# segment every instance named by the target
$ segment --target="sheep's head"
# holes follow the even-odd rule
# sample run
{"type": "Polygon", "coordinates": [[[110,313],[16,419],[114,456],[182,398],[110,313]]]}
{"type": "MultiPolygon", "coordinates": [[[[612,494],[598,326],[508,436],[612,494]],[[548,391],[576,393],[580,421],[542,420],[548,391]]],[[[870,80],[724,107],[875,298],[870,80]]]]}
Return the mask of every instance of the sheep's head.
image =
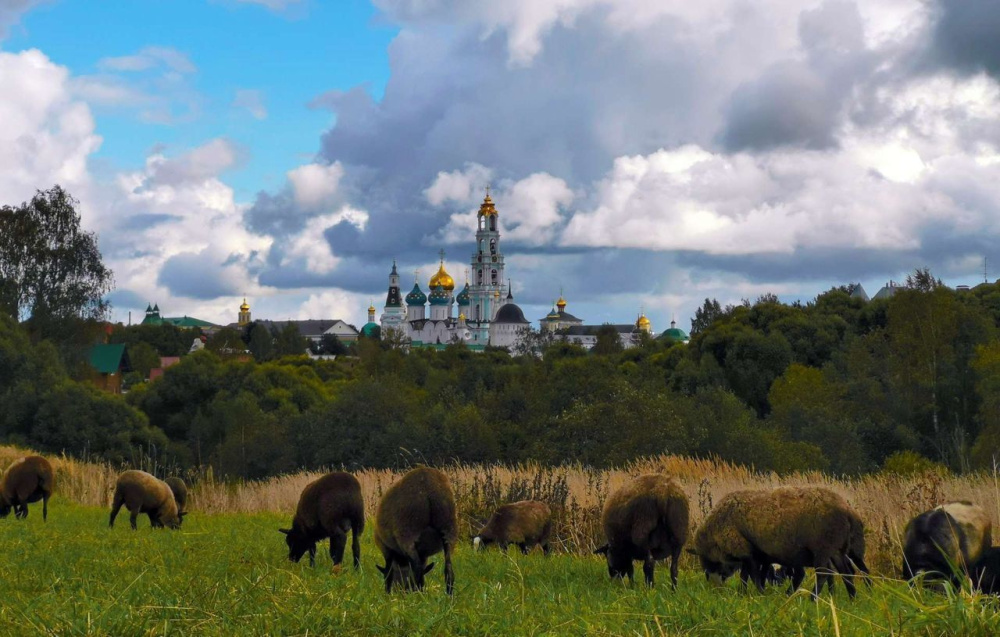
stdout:
{"type": "Polygon", "coordinates": [[[493,538],[485,536],[480,534],[473,538],[473,546],[474,550],[478,551],[487,547],[495,542],[493,538]]]}
{"type": "Polygon", "coordinates": [[[179,514],[175,513],[173,514],[160,514],[159,521],[160,526],[164,526],[167,528],[175,530],[180,529],[183,519],[184,513],[179,514]]]}
{"type": "Polygon", "coordinates": [[[705,573],[707,581],[718,585],[723,583],[737,571],[740,565],[739,561],[713,555],[713,552],[704,552],[700,553],[694,549],[687,549],[688,552],[697,556],[705,573]]]}
{"type": "Polygon", "coordinates": [[[434,563],[423,566],[419,565],[415,568],[409,563],[399,563],[391,560],[385,567],[376,565],[377,569],[384,575],[386,592],[391,592],[394,587],[398,586],[408,591],[416,591],[423,590],[425,581],[425,575],[433,569],[434,563]]]}
{"type": "Polygon", "coordinates": [[[279,529],[280,532],[284,534],[289,551],[288,559],[295,563],[299,562],[306,553],[315,547],[315,542],[309,540],[302,531],[294,527],[291,529],[279,529]]]}
{"type": "Polygon", "coordinates": [[[634,573],[634,566],[632,556],[626,551],[617,550],[608,543],[595,550],[595,554],[604,555],[607,561],[608,573],[611,578],[632,578],[634,573]]]}

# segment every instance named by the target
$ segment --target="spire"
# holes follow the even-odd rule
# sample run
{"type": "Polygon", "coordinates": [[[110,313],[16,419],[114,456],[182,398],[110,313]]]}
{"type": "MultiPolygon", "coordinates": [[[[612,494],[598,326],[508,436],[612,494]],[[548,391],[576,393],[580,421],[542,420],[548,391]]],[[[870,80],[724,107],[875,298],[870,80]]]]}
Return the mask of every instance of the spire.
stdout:
{"type": "Polygon", "coordinates": [[[391,273],[389,274],[393,275],[397,275],[397,268],[396,259],[393,259],[393,263],[391,273]]]}
{"type": "Polygon", "coordinates": [[[506,298],[509,302],[513,300],[511,279],[508,279],[508,293],[506,298]]]}

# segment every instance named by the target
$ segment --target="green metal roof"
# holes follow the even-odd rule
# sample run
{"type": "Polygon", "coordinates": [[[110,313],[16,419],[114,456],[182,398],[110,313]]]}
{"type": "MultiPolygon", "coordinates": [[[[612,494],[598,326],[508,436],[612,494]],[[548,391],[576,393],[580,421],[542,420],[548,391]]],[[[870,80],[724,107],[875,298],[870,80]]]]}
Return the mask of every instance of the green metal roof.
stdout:
{"type": "Polygon", "coordinates": [[[99,344],[93,346],[89,353],[89,361],[91,366],[100,373],[111,374],[117,372],[121,366],[126,347],[125,344],[99,344]]]}
{"type": "Polygon", "coordinates": [[[377,323],[372,322],[368,322],[360,329],[361,333],[370,338],[380,334],[381,328],[377,323]]]}
{"type": "Polygon", "coordinates": [[[169,323],[181,328],[210,327],[217,327],[215,324],[192,317],[185,316],[183,317],[163,318],[161,322],[169,323]]]}

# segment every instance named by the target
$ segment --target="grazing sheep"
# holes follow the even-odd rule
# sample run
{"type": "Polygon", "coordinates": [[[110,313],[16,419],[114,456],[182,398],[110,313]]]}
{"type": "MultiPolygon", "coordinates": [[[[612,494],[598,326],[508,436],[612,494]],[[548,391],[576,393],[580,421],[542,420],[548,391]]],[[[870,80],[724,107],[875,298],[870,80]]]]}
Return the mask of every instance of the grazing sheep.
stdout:
{"type": "Polygon", "coordinates": [[[967,501],[948,503],[917,515],[907,525],[904,532],[904,557],[902,567],[902,578],[909,580],[921,572],[927,572],[932,579],[949,578],[957,588],[961,584],[961,580],[968,569],[991,544],[991,521],[984,509],[967,501]]]}
{"type": "Polygon", "coordinates": [[[145,472],[136,470],[128,470],[121,474],[116,483],[109,523],[109,527],[113,527],[115,519],[123,504],[130,512],[130,523],[133,530],[137,528],[136,520],[140,513],[147,513],[152,527],[168,527],[174,529],[180,528],[184,513],[178,513],[177,506],[172,490],[166,483],[145,472]]]}
{"type": "Polygon", "coordinates": [[[697,531],[693,553],[698,555],[707,578],[724,580],[739,568],[743,585],[751,580],[762,591],[767,568],[774,562],[788,571],[792,580],[792,591],[799,588],[807,567],[816,568],[817,580],[814,593],[818,597],[825,583],[832,592],[834,571],[840,574],[851,598],[857,593],[852,579],[855,564],[867,577],[868,569],[864,562],[863,523],[843,498],[829,490],[817,487],[782,487],[769,491],[737,491],[723,498],[697,531]]]}
{"type": "Polygon", "coordinates": [[[16,518],[26,518],[28,514],[27,504],[37,502],[40,498],[43,502],[43,520],[47,520],[47,503],[53,492],[54,482],[54,471],[49,461],[40,456],[27,456],[12,463],[0,482],[0,517],[7,517],[12,507],[16,518]]]}
{"type": "Polygon", "coordinates": [[[1000,595],[1000,548],[993,548],[991,547],[983,551],[972,567],[972,575],[973,585],[984,593],[994,595],[1000,595]]]}
{"type": "Polygon", "coordinates": [[[302,491],[290,529],[278,529],[285,534],[289,552],[289,561],[298,562],[307,550],[310,556],[310,565],[315,566],[316,543],[320,540],[330,537],[330,554],[335,566],[342,562],[349,529],[352,534],[352,550],[355,570],[360,567],[360,550],[359,537],[364,527],[364,504],[360,484],[354,476],[345,472],[332,472],[308,484],[302,491]]]}
{"type": "Polygon", "coordinates": [[[177,506],[178,514],[183,515],[187,513],[186,508],[186,503],[188,492],[186,483],[180,477],[167,477],[164,481],[172,491],[177,506]]]}
{"type": "Polygon", "coordinates": [[[378,506],[374,539],[386,562],[384,567],[378,566],[385,579],[385,588],[388,593],[397,584],[408,590],[423,590],[425,574],[433,568],[434,564],[427,565],[427,558],[441,551],[444,551],[444,574],[447,593],[453,594],[454,576],[452,564],[452,553],[457,537],[457,523],[455,499],[448,479],[440,470],[424,467],[419,467],[410,471],[387,490],[378,506]]]}
{"type": "Polygon", "coordinates": [[[604,505],[601,522],[608,542],[594,552],[605,555],[610,577],[633,579],[634,560],[642,560],[646,584],[652,587],[655,560],[671,557],[670,575],[672,588],[676,586],[679,557],[688,535],[689,507],[687,497],[678,485],[666,476],[651,474],[638,477],[613,493],[604,505]]]}
{"type": "Polygon", "coordinates": [[[526,554],[535,544],[540,544],[546,556],[550,552],[549,539],[552,528],[552,519],[550,507],[543,502],[526,500],[500,506],[473,540],[474,548],[486,547],[495,542],[505,552],[511,543],[518,545],[522,553],[526,554]]]}

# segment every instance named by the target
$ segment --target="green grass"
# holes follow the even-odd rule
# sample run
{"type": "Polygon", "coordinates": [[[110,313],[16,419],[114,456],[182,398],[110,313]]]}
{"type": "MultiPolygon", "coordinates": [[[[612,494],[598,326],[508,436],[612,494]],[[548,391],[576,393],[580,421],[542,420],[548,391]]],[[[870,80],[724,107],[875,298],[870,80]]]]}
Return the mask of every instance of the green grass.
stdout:
{"type": "Polygon", "coordinates": [[[129,530],[127,514],[118,518],[115,529],[107,529],[107,511],[55,502],[45,525],[36,506],[27,521],[0,520],[0,634],[235,635],[409,634],[413,635],[674,634],[713,635],[863,635],[876,634],[939,635],[1000,633],[1000,611],[995,600],[963,594],[950,597],[889,581],[877,581],[873,589],[860,588],[858,600],[850,601],[839,583],[835,595],[815,604],[804,591],[790,598],[778,589],[751,595],[741,593],[733,580],[725,588],[714,588],[696,571],[682,570],[678,591],[669,590],[667,568],[657,568],[657,586],[651,590],[608,580],[604,563],[595,557],[488,552],[477,555],[465,544],[456,552],[456,592],[451,600],[444,594],[440,558],[424,593],[385,595],[370,532],[364,535],[361,572],[348,567],[334,574],[324,541],[315,567],[287,562],[283,537],[275,530],[289,521],[278,515],[191,515],[182,531],[151,530],[144,516],[136,533],[129,530]]]}

